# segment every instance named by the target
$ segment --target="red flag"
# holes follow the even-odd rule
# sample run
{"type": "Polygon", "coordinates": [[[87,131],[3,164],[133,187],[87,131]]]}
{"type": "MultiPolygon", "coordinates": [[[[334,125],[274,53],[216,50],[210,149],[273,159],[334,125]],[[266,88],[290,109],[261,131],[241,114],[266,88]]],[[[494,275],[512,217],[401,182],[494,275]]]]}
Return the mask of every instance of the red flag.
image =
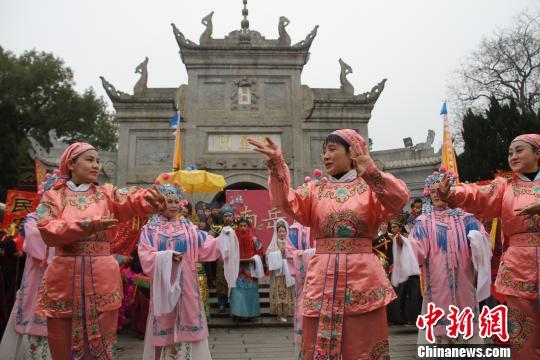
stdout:
{"type": "Polygon", "coordinates": [[[3,223],[4,228],[8,228],[10,224],[15,223],[19,227],[28,213],[33,212],[37,207],[40,201],[40,197],[37,193],[15,190],[8,190],[7,195],[3,223]]]}

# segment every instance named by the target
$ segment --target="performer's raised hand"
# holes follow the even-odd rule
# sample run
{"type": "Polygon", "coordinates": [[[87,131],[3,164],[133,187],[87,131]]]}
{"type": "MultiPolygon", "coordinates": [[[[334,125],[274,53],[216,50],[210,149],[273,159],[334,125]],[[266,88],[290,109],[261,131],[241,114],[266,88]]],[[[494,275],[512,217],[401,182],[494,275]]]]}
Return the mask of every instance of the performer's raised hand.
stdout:
{"type": "Polygon", "coordinates": [[[148,189],[148,193],[144,197],[145,200],[149,202],[151,206],[155,208],[157,210],[163,210],[165,207],[165,199],[163,195],[162,195],[155,185],[152,185],[152,187],[148,189]]]}
{"type": "Polygon", "coordinates": [[[255,147],[254,150],[255,151],[265,154],[269,160],[273,159],[274,158],[278,155],[280,151],[279,146],[272,141],[269,137],[265,137],[266,142],[262,143],[253,139],[249,138],[248,137],[247,142],[251,145],[255,147]]]}
{"type": "Polygon", "coordinates": [[[446,202],[450,194],[451,187],[450,178],[450,174],[446,172],[438,187],[437,188],[437,193],[440,199],[446,202]]]}
{"type": "Polygon", "coordinates": [[[520,208],[513,210],[518,213],[516,214],[519,216],[530,216],[540,214],[540,201],[535,201],[537,202],[533,202],[526,206],[522,208],[520,208]]]}
{"type": "Polygon", "coordinates": [[[361,145],[357,142],[354,142],[350,148],[350,153],[351,159],[354,163],[358,176],[362,176],[366,171],[373,163],[373,161],[369,153],[368,145],[366,143],[362,149],[361,145]]]}

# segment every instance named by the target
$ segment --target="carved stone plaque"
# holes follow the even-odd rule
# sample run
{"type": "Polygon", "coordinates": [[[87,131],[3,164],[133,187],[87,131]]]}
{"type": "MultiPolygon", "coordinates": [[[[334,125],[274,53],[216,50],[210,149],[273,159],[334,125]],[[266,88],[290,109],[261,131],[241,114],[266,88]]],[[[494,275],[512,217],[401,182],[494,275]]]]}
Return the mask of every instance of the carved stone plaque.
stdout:
{"type": "Polygon", "coordinates": [[[247,143],[247,138],[251,138],[261,142],[265,141],[265,137],[269,137],[276,144],[281,147],[281,134],[233,134],[230,133],[226,134],[208,134],[208,152],[252,152],[253,147],[247,143]]]}
{"type": "Polygon", "coordinates": [[[249,110],[258,111],[258,92],[257,81],[253,79],[243,78],[243,79],[233,82],[233,92],[230,98],[231,102],[231,110],[235,111],[240,110],[249,110]]]}
{"type": "Polygon", "coordinates": [[[251,103],[251,88],[247,86],[243,86],[238,88],[238,104],[241,105],[250,105],[251,103]]]}

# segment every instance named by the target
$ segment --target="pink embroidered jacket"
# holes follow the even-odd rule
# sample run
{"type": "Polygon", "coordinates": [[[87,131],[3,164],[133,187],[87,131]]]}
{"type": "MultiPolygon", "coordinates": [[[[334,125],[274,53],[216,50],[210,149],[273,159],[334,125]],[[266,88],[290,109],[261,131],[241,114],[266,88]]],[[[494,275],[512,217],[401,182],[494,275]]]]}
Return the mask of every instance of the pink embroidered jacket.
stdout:
{"type": "Polygon", "coordinates": [[[349,315],[365,313],[384,306],[396,297],[382,266],[371,250],[371,241],[376,235],[379,224],[390,219],[402,210],[409,198],[408,189],[404,183],[390,174],[382,172],[372,165],[363,176],[346,183],[332,182],[325,178],[301,185],[295,190],[291,189],[289,170],[281,155],[268,163],[270,195],[273,204],[303,225],[310,227],[317,252],[309,262],[303,293],[303,316],[319,317],[322,311],[332,311],[349,315]],[[350,250],[366,247],[361,253],[350,250]],[[339,309],[332,308],[341,304],[339,309]]]}
{"type": "Polygon", "coordinates": [[[101,186],[93,184],[85,191],[73,191],[65,184],[55,186],[44,194],[36,211],[38,216],[38,227],[44,241],[49,247],[56,247],[55,256],[45,272],[40,289],[37,310],[38,315],[54,318],[72,318],[72,352],[74,357],[81,357],[85,354],[83,331],[84,326],[89,340],[89,351],[93,354],[101,354],[104,350],[104,337],[108,339],[116,334],[101,333],[98,318],[100,313],[117,310],[121,306],[122,294],[122,285],[118,263],[110,253],[110,241],[115,238],[115,229],[96,232],[96,220],[103,218],[115,218],[122,222],[129,220],[133,216],[146,216],[154,210],[144,197],[148,190],[135,188],[117,188],[109,184],[101,186]]]}
{"type": "MultiPolygon", "coordinates": [[[[171,276],[171,282],[180,282],[182,294],[175,308],[169,313],[155,316],[153,309],[154,298],[151,296],[148,321],[152,325],[146,329],[153,333],[145,335],[152,337],[152,345],[161,347],[183,342],[197,342],[205,339],[208,335],[206,316],[200,292],[196,267],[196,261],[214,261],[221,258],[221,253],[218,239],[211,236],[183,218],[177,219],[169,219],[160,215],[153,218],[143,227],[139,238],[138,253],[143,271],[153,280],[157,253],[166,250],[171,250],[183,254],[182,260],[183,264],[182,271],[179,279],[174,278],[175,271],[171,276]]],[[[174,264],[175,269],[179,264],[174,264]]]]}
{"type": "Polygon", "coordinates": [[[509,242],[509,247],[502,257],[495,285],[498,292],[509,295],[527,299],[538,299],[540,292],[539,288],[540,226],[540,215],[528,216],[517,216],[515,210],[526,206],[535,201],[540,201],[540,178],[533,181],[525,181],[515,173],[511,179],[497,178],[488,186],[478,186],[474,184],[458,184],[451,193],[448,203],[453,207],[458,207],[486,219],[501,217],[502,231],[509,242]]]}

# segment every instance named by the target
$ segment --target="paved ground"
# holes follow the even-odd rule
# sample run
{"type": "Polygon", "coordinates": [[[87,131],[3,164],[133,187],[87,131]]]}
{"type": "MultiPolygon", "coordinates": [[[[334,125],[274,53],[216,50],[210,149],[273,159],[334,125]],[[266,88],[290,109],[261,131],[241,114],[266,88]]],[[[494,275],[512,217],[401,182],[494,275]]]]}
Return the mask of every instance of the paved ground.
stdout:
{"type": "MultiPolygon", "coordinates": [[[[210,328],[209,344],[213,360],[228,359],[261,359],[286,360],[294,359],[294,347],[292,339],[292,327],[285,328],[281,327],[252,327],[248,328],[210,328]]],[[[391,359],[396,360],[415,359],[416,351],[416,328],[411,326],[391,326],[390,331],[390,339],[391,359]]],[[[130,333],[122,333],[119,337],[119,344],[125,348],[119,355],[121,360],[142,359],[143,342],[130,333]]]]}

